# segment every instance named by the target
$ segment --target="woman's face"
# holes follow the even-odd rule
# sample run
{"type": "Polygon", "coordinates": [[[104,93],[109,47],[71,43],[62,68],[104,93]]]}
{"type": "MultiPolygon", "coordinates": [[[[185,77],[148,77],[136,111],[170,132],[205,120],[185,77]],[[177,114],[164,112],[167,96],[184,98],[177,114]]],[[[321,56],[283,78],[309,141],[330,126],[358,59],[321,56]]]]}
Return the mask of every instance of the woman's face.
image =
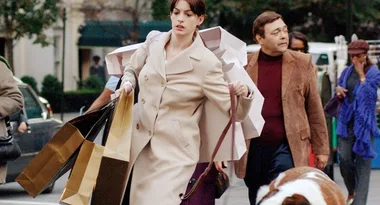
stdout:
{"type": "Polygon", "coordinates": [[[172,29],[174,34],[179,35],[193,35],[193,34],[195,30],[198,25],[202,24],[203,20],[204,20],[204,16],[198,16],[194,13],[192,11],[187,1],[183,0],[179,0],[177,3],[170,16],[172,24],[172,29]]]}
{"type": "Polygon", "coordinates": [[[298,40],[300,39],[293,38],[290,43],[290,49],[296,51],[302,52],[305,53],[305,46],[303,42],[304,41],[298,40]]]}
{"type": "Polygon", "coordinates": [[[351,58],[352,63],[354,61],[359,61],[357,62],[362,63],[366,62],[366,60],[367,54],[363,53],[361,54],[357,54],[353,55],[352,53],[351,58]]]}

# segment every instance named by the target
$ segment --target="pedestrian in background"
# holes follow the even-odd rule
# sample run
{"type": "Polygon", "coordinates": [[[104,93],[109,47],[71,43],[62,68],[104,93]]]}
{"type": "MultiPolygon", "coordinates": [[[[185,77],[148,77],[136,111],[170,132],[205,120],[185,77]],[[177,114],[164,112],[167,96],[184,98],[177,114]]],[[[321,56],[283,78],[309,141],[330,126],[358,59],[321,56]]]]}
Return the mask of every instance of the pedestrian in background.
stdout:
{"type": "Polygon", "coordinates": [[[324,168],[327,162],[329,154],[328,136],[324,113],[317,87],[315,71],[312,65],[311,56],[300,52],[296,52],[288,49],[289,38],[287,26],[280,15],[270,10],[259,15],[253,23],[253,38],[262,46],[259,51],[248,55],[248,63],[246,70],[261,92],[265,99],[262,112],[265,122],[263,130],[260,137],[250,140],[248,153],[238,162],[239,170],[245,170],[245,183],[249,190],[249,198],[251,205],[256,204],[256,195],[260,186],[268,184],[282,172],[294,167],[307,166],[309,158],[309,148],[311,143],[313,152],[316,156],[316,167],[320,169],[324,168]]]}
{"type": "MultiPolygon", "coordinates": [[[[331,88],[331,83],[329,75],[326,71],[322,71],[318,75],[318,69],[317,65],[313,64],[314,69],[316,74],[317,80],[318,91],[321,97],[322,106],[324,107],[325,105],[331,98],[332,93],[331,88]]],[[[288,48],[291,50],[300,52],[304,53],[308,53],[309,49],[308,39],[307,36],[302,33],[297,31],[292,31],[294,32],[289,33],[289,43],[288,48]]],[[[328,116],[325,116],[326,124],[329,131],[328,133],[329,137],[330,153],[328,162],[326,166],[323,171],[332,179],[334,179],[333,168],[333,159],[334,155],[332,151],[333,147],[332,146],[332,136],[330,131],[332,128],[332,118],[328,116]]],[[[314,167],[315,163],[315,158],[310,149],[310,156],[309,165],[314,167]]]]}
{"type": "MultiPolygon", "coordinates": [[[[144,44],[136,50],[125,67],[122,86],[128,93],[137,86],[134,72],[138,77],[140,91],[138,102],[134,107],[137,111],[135,119],[137,123],[133,131],[131,150],[131,155],[128,172],[133,168],[131,179],[130,205],[150,204],[164,205],[181,203],[181,193],[185,194],[188,184],[199,160],[200,136],[199,122],[203,111],[203,104],[206,99],[210,100],[224,112],[229,115],[231,108],[230,96],[227,82],[223,78],[222,64],[218,59],[204,44],[197,30],[204,20],[206,12],[205,0],[172,0],[170,6],[170,17],[172,25],[172,30],[166,33],[153,32],[149,33],[144,44]]],[[[252,98],[248,86],[240,82],[233,82],[232,86],[238,99],[237,106],[236,119],[240,121],[246,118],[252,102],[252,98]]],[[[222,169],[220,162],[216,167],[222,169]]]]}
{"type": "Polygon", "coordinates": [[[376,119],[376,108],[377,92],[380,81],[380,73],[376,65],[373,64],[368,57],[369,44],[363,40],[355,40],[349,44],[348,49],[352,64],[344,69],[339,79],[338,84],[335,90],[336,94],[341,100],[341,108],[340,106],[337,128],[337,134],[339,138],[338,153],[340,161],[340,170],[348,191],[347,204],[359,205],[366,204],[367,200],[370,179],[371,165],[372,160],[376,155],[373,146],[373,137],[378,137],[379,135],[376,119]]]}
{"type": "Polygon", "coordinates": [[[96,55],[93,58],[94,63],[90,68],[90,76],[93,75],[97,76],[102,80],[103,84],[103,86],[106,81],[106,77],[105,70],[104,66],[103,66],[99,64],[100,60],[100,57],[96,55]]]}
{"type": "Polygon", "coordinates": [[[304,53],[308,53],[309,48],[307,36],[302,33],[297,31],[292,31],[294,32],[289,33],[289,43],[288,48],[294,51],[298,51],[304,53]]]}
{"type": "MultiPolygon", "coordinates": [[[[13,77],[12,72],[8,68],[6,64],[0,61],[0,99],[1,97],[0,104],[0,138],[7,138],[8,134],[7,129],[5,118],[10,117],[13,113],[17,113],[22,109],[23,105],[23,99],[22,95],[17,86],[17,83],[13,77]]],[[[0,161],[0,184],[5,182],[7,171],[6,163],[0,161]]]]}

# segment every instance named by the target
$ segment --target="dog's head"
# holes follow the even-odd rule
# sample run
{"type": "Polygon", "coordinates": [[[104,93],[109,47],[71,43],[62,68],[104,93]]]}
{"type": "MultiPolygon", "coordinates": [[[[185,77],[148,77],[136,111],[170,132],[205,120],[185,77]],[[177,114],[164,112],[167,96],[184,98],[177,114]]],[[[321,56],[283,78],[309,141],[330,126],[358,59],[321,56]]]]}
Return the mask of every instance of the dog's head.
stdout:
{"type": "Polygon", "coordinates": [[[274,189],[270,190],[268,186],[262,186],[259,190],[257,196],[257,205],[311,205],[310,201],[316,204],[326,204],[323,197],[322,193],[317,184],[309,180],[300,179],[298,180],[292,181],[284,184],[274,189]]]}

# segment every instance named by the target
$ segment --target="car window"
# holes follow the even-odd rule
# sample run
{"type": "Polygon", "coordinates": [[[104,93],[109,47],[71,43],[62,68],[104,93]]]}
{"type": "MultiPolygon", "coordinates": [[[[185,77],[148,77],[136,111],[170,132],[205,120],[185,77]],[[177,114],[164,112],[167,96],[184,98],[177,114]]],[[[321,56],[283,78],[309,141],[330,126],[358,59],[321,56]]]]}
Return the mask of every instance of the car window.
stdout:
{"type": "Polygon", "coordinates": [[[28,88],[24,87],[19,87],[19,88],[23,95],[24,99],[24,104],[26,112],[27,118],[29,119],[38,118],[42,118],[42,113],[43,111],[40,105],[35,97],[28,88]]]}

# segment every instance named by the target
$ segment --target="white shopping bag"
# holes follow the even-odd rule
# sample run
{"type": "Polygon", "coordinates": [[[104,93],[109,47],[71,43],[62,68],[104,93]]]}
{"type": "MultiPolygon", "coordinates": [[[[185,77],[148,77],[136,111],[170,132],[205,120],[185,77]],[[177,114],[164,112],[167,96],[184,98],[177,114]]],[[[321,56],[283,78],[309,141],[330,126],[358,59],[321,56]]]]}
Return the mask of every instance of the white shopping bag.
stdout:
{"type": "Polygon", "coordinates": [[[245,137],[245,139],[249,139],[254,138],[260,136],[265,123],[265,121],[261,114],[264,101],[264,98],[245,70],[241,67],[236,66],[233,64],[223,66],[223,71],[225,75],[225,79],[230,82],[233,82],[238,80],[243,82],[249,86],[253,90],[254,94],[254,98],[251,107],[248,118],[242,123],[243,132],[245,137]]]}
{"type": "MultiPolygon", "coordinates": [[[[214,161],[229,160],[239,160],[247,150],[245,139],[249,139],[260,136],[265,122],[261,114],[264,98],[243,67],[247,64],[246,44],[220,27],[212,28],[200,31],[200,33],[206,45],[218,58],[222,63],[223,67],[224,77],[227,82],[242,81],[253,89],[254,97],[248,117],[243,123],[237,123],[234,144],[232,144],[231,134],[229,130],[214,161]],[[234,151],[231,156],[231,150],[235,150],[234,151]]],[[[221,133],[221,127],[224,128],[230,118],[209,101],[205,101],[204,110],[200,123],[201,137],[202,142],[200,149],[200,162],[207,162],[208,159],[204,156],[209,156],[216,144],[221,133]],[[207,116],[209,112],[213,116],[207,116]]]]}
{"type": "Polygon", "coordinates": [[[127,46],[121,47],[106,55],[105,59],[107,67],[108,73],[110,75],[119,76],[119,77],[123,74],[124,68],[132,55],[143,43],[138,43],[140,44],[135,44],[127,46]]]}
{"type": "MultiPolygon", "coordinates": [[[[217,106],[211,101],[207,100],[204,105],[202,115],[199,126],[200,126],[201,137],[200,156],[200,162],[209,162],[212,154],[218,141],[221,134],[228,122],[230,117],[225,113],[221,112],[217,106]]],[[[242,128],[241,123],[236,122],[235,126],[235,136],[234,145],[232,142],[231,128],[227,133],[225,138],[221,145],[217,154],[214,161],[239,160],[246,151],[246,146],[242,128]],[[233,145],[233,149],[235,151],[231,154],[232,146],[233,145]]]]}
{"type": "MultiPolygon", "coordinates": [[[[210,50],[214,52],[216,49],[223,50],[228,50],[234,53],[234,55],[240,62],[243,66],[247,64],[247,54],[246,43],[237,38],[219,26],[211,28],[202,30],[199,32],[206,45],[210,50]]],[[[231,63],[232,62],[228,62],[227,64],[231,63]]]]}
{"type": "Polygon", "coordinates": [[[201,36],[205,42],[206,46],[210,46],[209,50],[213,50],[213,52],[221,61],[223,65],[223,71],[225,75],[225,80],[229,82],[242,81],[253,89],[254,95],[253,103],[252,103],[248,119],[245,120],[242,125],[245,139],[248,139],[260,136],[265,122],[261,114],[264,101],[264,98],[244,68],[247,63],[246,44],[242,41],[226,31],[220,27],[215,27],[213,28],[207,29],[200,31],[201,36]]]}

